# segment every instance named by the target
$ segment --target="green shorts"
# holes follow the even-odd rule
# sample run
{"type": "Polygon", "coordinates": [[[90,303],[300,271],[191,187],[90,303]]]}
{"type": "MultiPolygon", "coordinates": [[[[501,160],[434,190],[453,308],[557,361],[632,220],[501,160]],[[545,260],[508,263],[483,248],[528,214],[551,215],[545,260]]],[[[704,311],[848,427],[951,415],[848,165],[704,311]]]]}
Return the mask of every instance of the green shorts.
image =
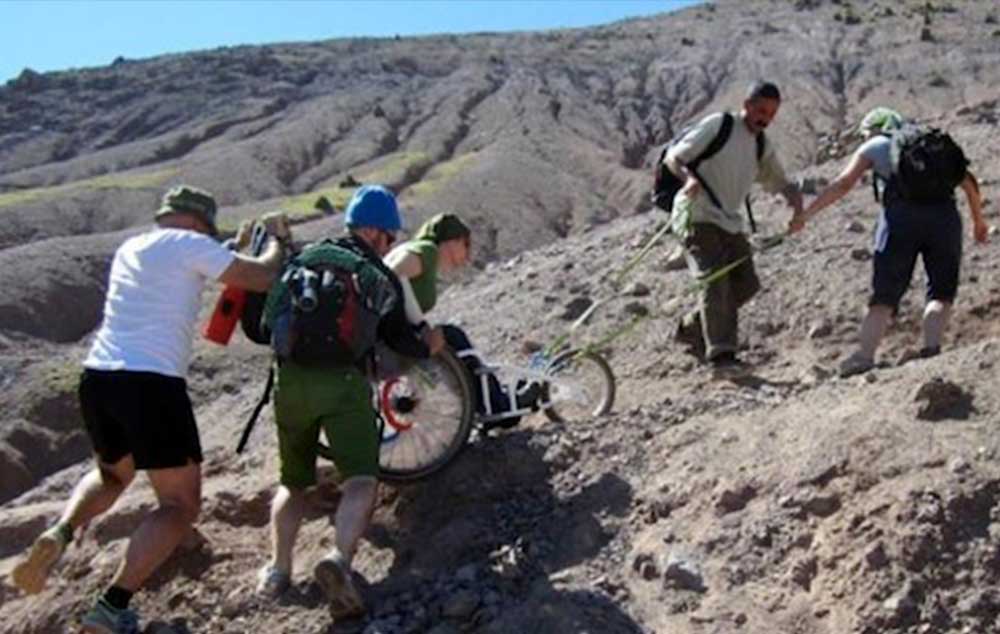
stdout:
{"type": "Polygon", "coordinates": [[[338,471],[345,479],[356,476],[376,476],[378,472],[378,449],[379,443],[375,412],[372,405],[370,384],[355,367],[309,368],[285,362],[278,368],[274,396],[275,419],[277,424],[281,470],[280,480],[283,485],[295,488],[304,488],[316,484],[316,465],[320,428],[324,433],[338,471]]]}

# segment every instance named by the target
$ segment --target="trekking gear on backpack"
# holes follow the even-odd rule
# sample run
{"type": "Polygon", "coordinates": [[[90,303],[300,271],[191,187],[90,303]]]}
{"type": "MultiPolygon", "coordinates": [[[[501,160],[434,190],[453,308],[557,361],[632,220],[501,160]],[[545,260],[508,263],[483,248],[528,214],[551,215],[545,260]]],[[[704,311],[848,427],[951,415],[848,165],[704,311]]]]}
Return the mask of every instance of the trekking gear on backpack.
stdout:
{"type": "Polygon", "coordinates": [[[905,125],[891,135],[890,158],[892,174],[890,184],[904,201],[922,204],[943,202],[952,199],[954,190],[965,178],[969,163],[961,147],[946,133],[936,128],[924,128],[913,125],[905,125]]]}
{"type": "Polygon", "coordinates": [[[264,309],[263,326],[270,334],[270,342],[279,361],[289,360],[304,365],[357,364],[373,351],[380,320],[393,309],[399,299],[391,278],[387,273],[364,255],[352,248],[347,240],[334,241],[325,240],[308,246],[290,260],[269,291],[264,309]]]}
{"type": "MultiPolygon", "coordinates": [[[[254,295],[259,295],[262,302],[263,294],[251,292],[241,288],[226,286],[223,290],[209,319],[202,331],[203,337],[221,345],[228,345],[229,341],[237,323],[244,324],[244,312],[250,298],[254,295]]],[[[263,224],[257,222],[252,229],[250,254],[258,257],[263,251],[268,239],[268,235],[263,224]]],[[[235,249],[235,243],[231,239],[227,243],[230,249],[235,249]]],[[[244,333],[247,327],[243,325],[244,333]]]]}
{"type": "MultiPolygon", "coordinates": [[[[672,211],[674,198],[683,186],[684,182],[668,168],[664,161],[669,150],[675,143],[690,131],[692,126],[688,126],[664,147],[654,168],[654,187],[651,193],[651,201],[653,205],[669,213],[672,211]]],[[[735,119],[731,113],[725,112],[723,116],[721,127],[710,143],[695,159],[685,165],[699,183],[714,205],[722,210],[722,205],[712,189],[697,172],[699,165],[715,155],[723,148],[731,135],[735,119]]],[[[758,163],[763,156],[766,142],[764,132],[756,134],[756,156],[758,163]]],[[[748,195],[745,205],[751,232],[756,233],[756,225],[748,195]]]]}
{"type": "Polygon", "coordinates": [[[205,339],[224,346],[228,344],[236,325],[240,320],[246,301],[246,291],[241,288],[226,286],[218,299],[212,314],[202,330],[202,334],[205,339]]]}

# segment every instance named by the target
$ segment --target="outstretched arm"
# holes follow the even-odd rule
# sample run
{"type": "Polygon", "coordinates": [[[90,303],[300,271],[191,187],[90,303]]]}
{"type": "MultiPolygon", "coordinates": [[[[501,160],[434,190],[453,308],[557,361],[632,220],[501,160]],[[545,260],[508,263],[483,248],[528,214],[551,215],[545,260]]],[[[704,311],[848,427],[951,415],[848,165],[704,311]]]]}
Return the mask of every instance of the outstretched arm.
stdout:
{"type": "Polygon", "coordinates": [[[866,171],[872,167],[872,161],[864,156],[859,150],[852,157],[849,163],[842,171],[807,207],[790,229],[794,232],[804,227],[805,223],[823,209],[839,200],[848,193],[866,171]]]}
{"type": "Polygon", "coordinates": [[[978,182],[974,175],[971,171],[967,173],[960,186],[965,194],[969,206],[970,214],[973,225],[973,236],[977,243],[986,243],[988,239],[989,228],[984,219],[982,213],[982,200],[978,182]]]}
{"type": "Polygon", "coordinates": [[[803,215],[803,199],[801,191],[797,183],[789,183],[782,191],[781,193],[790,207],[792,207],[794,215],[803,215]]]}

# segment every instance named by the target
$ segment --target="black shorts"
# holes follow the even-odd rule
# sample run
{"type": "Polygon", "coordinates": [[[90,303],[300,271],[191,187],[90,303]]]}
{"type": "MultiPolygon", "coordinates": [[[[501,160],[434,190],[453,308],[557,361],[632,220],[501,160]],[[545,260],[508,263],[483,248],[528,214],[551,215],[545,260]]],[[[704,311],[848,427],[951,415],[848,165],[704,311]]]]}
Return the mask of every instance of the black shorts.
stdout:
{"type": "Polygon", "coordinates": [[[95,451],[104,463],[114,464],[129,454],[133,457],[136,469],[144,470],[178,467],[203,461],[197,426],[184,379],[150,372],[86,370],[82,373],[79,388],[79,402],[85,426],[95,451]]]}
{"type": "Polygon", "coordinates": [[[921,257],[928,281],[926,293],[927,299],[952,302],[956,296],[958,287],[962,247],[962,224],[954,201],[935,206],[917,205],[898,203],[883,210],[877,226],[873,273],[873,294],[869,304],[890,306],[895,310],[911,281],[917,256],[921,257]]]}

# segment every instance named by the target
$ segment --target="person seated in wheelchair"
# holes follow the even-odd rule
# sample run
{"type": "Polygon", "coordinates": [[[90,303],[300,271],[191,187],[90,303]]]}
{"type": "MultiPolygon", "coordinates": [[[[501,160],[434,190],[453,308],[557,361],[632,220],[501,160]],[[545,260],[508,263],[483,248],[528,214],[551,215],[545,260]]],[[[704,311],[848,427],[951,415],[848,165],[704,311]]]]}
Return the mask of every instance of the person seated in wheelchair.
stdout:
{"type": "MultiPolygon", "coordinates": [[[[425,316],[436,305],[438,275],[467,265],[470,260],[471,230],[456,214],[440,213],[430,218],[418,229],[413,238],[398,245],[385,257],[385,261],[400,279],[404,295],[407,319],[417,328],[425,331],[430,328],[425,316]]],[[[512,403],[508,393],[492,373],[484,372],[484,366],[465,332],[451,323],[435,327],[441,331],[447,344],[462,360],[470,375],[476,402],[476,409],[485,428],[498,427],[508,428],[517,424],[524,413],[537,409],[541,386],[533,382],[521,381],[515,389],[516,397],[512,403]],[[485,373],[490,401],[485,401],[480,382],[485,373]]]]}

